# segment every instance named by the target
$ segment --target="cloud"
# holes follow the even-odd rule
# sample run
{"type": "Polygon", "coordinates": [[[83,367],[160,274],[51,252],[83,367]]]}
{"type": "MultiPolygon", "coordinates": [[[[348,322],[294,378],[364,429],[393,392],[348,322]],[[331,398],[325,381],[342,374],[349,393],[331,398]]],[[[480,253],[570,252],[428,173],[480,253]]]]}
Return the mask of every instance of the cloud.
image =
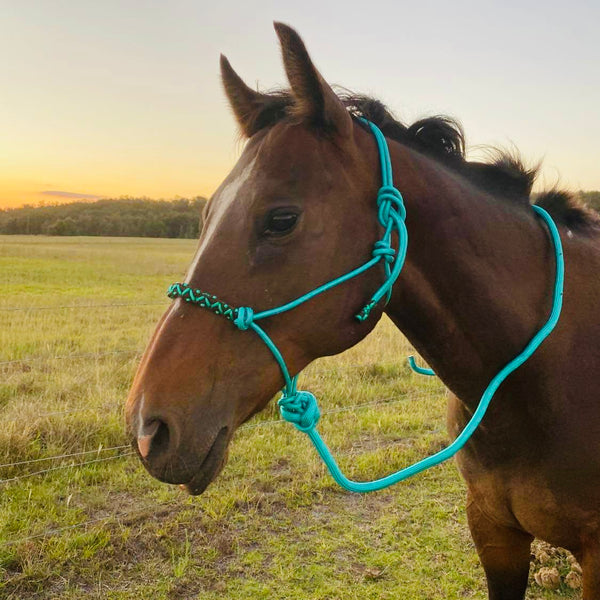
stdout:
{"type": "Polygon", "coordinates": [[[77,199],[96,200],[104,198],[104,196],[83,193],[79,193],[64,191],[48,190],[40,192],[41,194],[54,197],[72,199],[77,199]]]}

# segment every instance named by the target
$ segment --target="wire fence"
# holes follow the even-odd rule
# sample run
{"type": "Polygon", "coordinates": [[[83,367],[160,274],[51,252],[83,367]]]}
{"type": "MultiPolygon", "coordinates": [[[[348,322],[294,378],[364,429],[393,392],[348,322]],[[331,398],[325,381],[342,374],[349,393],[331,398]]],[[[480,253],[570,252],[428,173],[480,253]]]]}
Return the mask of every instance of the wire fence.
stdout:
{"type": "Polygon", "coordinates": [[[90,461],[85,461],[83,462],[57,466],[9,478],[0,480],[0,485],[18,481],[24,479],[35,476],[46,474],[55,471],[69,468],[82,467],[92,464],[110,461],[135,454],[132,450],[129,452],[120,454],[116,456],[95,459],[90,461]]]}
{"type": "Polygon", "coordinates": [[[0,312],[38,311],[75,309],[92,308],[104,308],[127,307],[156,306],[168,306],[168,303],[162,302],[154,302],[152,303],[119,303],[97,304],[84,304],[45,306],[18,306],[0,307],[0,312]]]}
{"type": "MultiPolygon", "coordinates": [[[[77,353],[61,355],[49,355],[51,356],[40,355],[9,360],[4,361],[0,361],[0,367],[5,366],[59,360],[80,360],[102,358],[121,355],[141,355],[144,349],[136,348],[109,351],[88,353],[77,353]]],[[[306,368],[306,372],[314,374],[326,373],[349,369],[372,369],[377,370],[377,367],[372,364],[366,363],[353,363],[332,367],[317,367],[312,365],[306,368]]]]}
{"type": "MultiPolygon", "coordinates": [[[[91,406],[87,407],[80,407],[58,411],[36,414],[35,418],[39,420],[61,416],[66,416],[74,414],[79,414],[89,412],[95,412],[98,408],[91,406]]],[[[353,405],[349,407],[341,407],[337,409],[333,409],[321,414],[330,414],[336,412],[344,412],[350,410],[360,409],[361,405],[353,405]]],[[[240,429],[255,427],[260,427],[263,423],[270,422],[267,420],[263,421],[259,421],[255,423],[242,426],[240,429]]],[[[7,419],[2,420],[3,424],[15,423],[19,423],[22,421],[22,417],[17,418],[7,419]]],[[[335,369],[318,371],[318,374],[330,373],[336,371],[335,369]]],[[[378,401],[373,401],[364,405],[381,403],[378,401]]],[[[411,398],[415,398],[420,397],[417,395],[412,395],[411,398]]],[[[115,408],[121,409],[115,402],[115,408]]],[[[51,460],[51,458],[46,459],[35,459],[38,460],[51,460]]],[[[0,465],[1,468],[8,465],[0,465]]],[[[279,422],[281,420],[275,420],[275,422],[279,422]]],[[[94,453],[94,450],[89,451],[94,453]]]]}
{"type": "MultiPolygon", "coordinates": [[[[12,483],[36,476],[40,476],[64,469],[81,468],[94,464],[105,463],[116,460],[130,457],[136,454],[128,444],[103,448],[101,447],[92,450],[88,450],[2,464],[0,469],[71,458],[75,458],[109,452],[117,452],[116,455],[55,466],[24,474],[0,480],[0,485],[12,483]]],[[[49,529],[42,532],[12,540],[8,540],[4,543],[10,546],[56,535],[75,529],[83,528],[108,521],[117,521],[137,515],[141,516],[147,514],[150,510],[153,514],[166,509],[181,508],[174,505],[152,505],[140,510],[139,508],[98,518],[83,521],[62,527],[49,529]]],[[[323,411],[322,416],[332,415],[352,411],[358,411],[378,406],[390,406],[409,401],[431,397],[431,392],[423,392],[418,394],[393,396],[368,402],[339,407],[323,411]]],[[[369,445],[367,451],[372,452],[389,449],[401,445],[405,445],[414,440],[418,436],[409,436],[399,440],[384,441],[369,445]]],[[[242,425],[239,429],[242,431],[262,427],[276,426],[287,422],[282,419],[268,419],[259,422],[242,425]]],[[[354,456],[366,450],[358,445],[347,450],[337,451],[336,455],[340,457],[354,456]]],[[[439,433],[443,429],[434,429],[428,433],[439,433]]]]}
{"type": "MultiPolygon", "coordinates": [[[[142,351],[133,349],[131,350],[120,350],[108,352],[58,356],[50,357],[34,357],[28,360],[32,362],[46,360],[77,359],[96,358],[117,355],[141,355],[142,351]]],[[[309,366],[305,371],[306,375],[313,376],[327,375],[350,369],[371,369],[373,365],[361,363],[353,363],[332,367],[325,367],[309,366]]],[[[51,418],[95,411],[96,407],[75,407],[67,409],[36,414],[35,418],[39,420],[47,418],[51,418]]],[[[22,416],[17,418],[3,419],[4,424],[18,423],[22,421],[22,416]]],[[[29,362],[23,359],[10,361],[0,362],[0,366],[10,364],[29,362]]],[[[339,410],[352,410],[352,407],[346,408],[339,410]]],[[[252,425],[255,426],[260,426],[261,422],[252,425]]],[[[0,464],[0,469],[4,466],[0,464]]]]}
{"type": "MultiPolygon", "coordinates": [[[[100,523],[105,523],[110,520],[118,522],[125,519],[146,516],[150,513],[154,516],[158,516],[167,511],[190,509],[187,505],[171,504],[148,505],[143,508],[136,508],[73,524],[57,528],[48,529],[42,532],[12,540],[7,540],[4,544],[10,546],[38,539],[51,537],[74,529],[83,528],[100,523]]],[[[368,452],[376,452],[382,450],[386,450],[413,442],[419,436],[413,435],[402,439],[382,442],[372,445],[368,448],[368,452]]],[[[347,450],[335,452],[338,457],[354,457],[365,450],[359,447],[354,447],[347,450]]],[[[129,452],[121,455],[100,460],[88,461],[76,466],[82,466],[99,462],[132,456],[136,452],[129,452]]],[[[441,427],[428,431],[434,434],[442,432],[441,427]]],[[[275,420],[270,423],[286,422],[281,420],[275,420]]]]}
{"type": "MultiPolygon", "coordinates": [[[[34,416],[39,420],[61,416],[65,416],[73,414],[80,414],[80,413],[96,411],[97,407],[93,407],[89,407],[75,408],[66,410],[49,412],[45,413],[40,413],[34,416]]],[[[3,424],[12,423],[10,424],[22,422],[22,417],[17,418],[7,419],[2,420],[3,424]]]]}
{"type": "Polygon", "coordinates": [[[110,451],[120,450],[130,447],[127,445],[119,445],[121,446],[107,447],[100,447],[96,449],[76,452],[72,453],[51,456],[2,464],[0,464],[0,469],[29,464],[38,463],[40,462],[57,460],[65,458],[70,458],[97,453],[98,454],[110,451]]]}
{"type": "MultiPolygon", "coordinates": [[[[148,302],[144,303],[104,303],[63,305],[47,306],[16,306],[0,307],[0,312],[27,312],[78,309],[119,308],[158,306],[168,307],[168,303],[162,302],[148,302]]],[[[0,367],[5,367],[13,365],[19,365],[57,360],[71,360],[100,358],[114,355],[131,354],[137,354],[142,352],[138,349],[129,349],[125,350],[117,350],[104,352],[84,353],[71,354],[48,356],[33,356],[0,361],[0,367]]]]}
{"type": "MultiPolygon", "coordinates": [[[[128,444],[99,448],[43,457],[0,464],[0,469],[10,469],[15,467],[54,461],[110,452],[121,451],[132,447],[128,444]]],[[[406,394],[389,397],[368,402],[339,407],[322,411],[320,416],[325,416],[347,412],[354,412],[377,406],[389,406],[401,403],[430,397],[429,393],[424,392],[420,394],[406,394]]],[[[133,453],[122,453],[117,456],[84,462],[61,465],[5,479],[0,479],[0,484],[6,483],[66,468],[71,468],[118,458],[132,454],[133,453]]],[[[268,427],[288,422],[279,418],[277,419],[267,419],[253,423],[244,424],[238,430],[242,431],[262,427],[268,427]]]]}
{"type": "Polygon", "coordinates": [[[0,366],[18,365],[56,360],[69,360],[90,359],[101,358],[109,356],[129,354],[130,355],[141,354],[140,349],[130,349],[128,350],[118,350],[102,352],[88,353],[81,353],[64,355],[44,356],[39,356],[27,357],[19,359],[15,359],[4,361],[0,361],[0,366]]]}
{"type": "MultiPolygon", "coordinates": [[[[0,464],[0,469],[5,470],[48,464],[52,466],[0,479],[0,486],[39,476],[43,476],[66,469],[79,469],[90,465],[105,464],[116,460],[128,458],[136,454],[128,443],[121,445],[84,450],[0,464]],[[69,461],[64,464],[51,465],[57,461],[69,461]]],[[[8,546],[61,534],[72,529],[86,528],[92,525],[113,520],[118,521],[144,515],[150,511],[154,514],[159,514],[163,511],[179,510],[184,507],[174,504],[158,504],[129,510],[60,527],[56,527],[18,539],[5,541],[8,546]]],[[[100,352],[92,352],[45,356],[41,355],[0,361],[0,367],[54,361],[97,359],[111,356],[128,355],[140,355],[142,350],[134,348],[100,352]]],[[[86,309],[144,307],[155,306],[169,306],[164,302],[147,302],[143,303],[108,303],[43,306],[16,306],[0,307],[0,312],[25,312],[86,309]]],[[[322,411],[322,416],[359,411],[378,406],[390,406],[409,401],[429,397],[438,390],[430,390],[415,394],[400,394],[367,402],[337,407],[322,411]]],[[[316,376],[334,373],[349,369],[373,369],[373,364],[355,363],[331,367],[309,368],[310,375],[316,376]]],[[[69,415],[97,410],[93,407],[75,408],[38,414],[35,418],[65,417],[69,415]]],[[[279,418],[261,420],[240,426],[241,431],[265,427],[277,426],[287,421],[279,418]]],[[[373,452],[407,443],[411,438],[369,444],[368,451],[373,452]]],[[[349,450],[336,452],[341,457],[357,454],[362,449],[354,447],[349,450]]],[[[5,421],[3,423],[18,422],[19,418],[5,421]]]]}

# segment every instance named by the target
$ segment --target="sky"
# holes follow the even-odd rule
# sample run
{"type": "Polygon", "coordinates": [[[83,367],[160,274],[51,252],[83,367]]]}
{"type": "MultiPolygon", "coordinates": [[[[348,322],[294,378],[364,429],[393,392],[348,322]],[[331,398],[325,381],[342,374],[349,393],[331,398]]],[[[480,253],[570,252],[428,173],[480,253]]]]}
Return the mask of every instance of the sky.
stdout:
{"type": "Polygon", "coordinates": [[[559,184],[574,190],[600,189],[600,34],[600,3],[596,0],[487,2],[483,0],[349,2],[318,0],[275,1],[137,0],[0,0],[3,15],[0,24],[0,207],[130,195],[158,198],[210,196],[232,167],[243,149],[220,83],[219,54],[224,53],[249,85],[265,90],[286,84],[272,21],[279,20],[294,26],[303,38],[315,63],[328,82],[380,97],[404,122],[441,112],[461,120],[474,158],[485,144],[518,148],[529,164],[544,160],[538,187],[559,184]]]}

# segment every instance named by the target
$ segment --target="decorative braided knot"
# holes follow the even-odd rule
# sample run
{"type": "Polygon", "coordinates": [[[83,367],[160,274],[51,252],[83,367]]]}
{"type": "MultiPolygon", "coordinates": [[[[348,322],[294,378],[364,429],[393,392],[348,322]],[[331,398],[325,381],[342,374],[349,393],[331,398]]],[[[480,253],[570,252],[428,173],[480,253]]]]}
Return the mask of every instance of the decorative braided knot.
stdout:
{"type": "Polygon", "coordinates": [[[240,330],[244,331],[249,329],[253,322],[254,312],[252,308],[248,307],[240,307],[236,309],[236,316],[233,322],[240,330]]]}
{"type": "Polygon", "coordinates": [[[377,197],[378,213],[378,220],[383,227],[387,227],[390,220],[390,211],[394,210],[402,221],[406,216],[406,211],[401,193],[392,185],[385,185],[380,187],[377,197]]]}
{"type": "Polygon", "coordinates": [[[293,394],[289,395],[285,392],[278,401],[278,405],[282,418],[287,421],[292,423],[300,431],[307,432],[315,427],[320,417],[320,413],[315,396],[311,392],[305,391],[297,391],[293,394]]]}
{"type": "Polygon", "coordinates": [[[391,246],[388,240],[378,240],[374,245],[374,249],[372,252],[372,257],[381,257],[389,264],[393,263],[396,252],[391,246]]]}

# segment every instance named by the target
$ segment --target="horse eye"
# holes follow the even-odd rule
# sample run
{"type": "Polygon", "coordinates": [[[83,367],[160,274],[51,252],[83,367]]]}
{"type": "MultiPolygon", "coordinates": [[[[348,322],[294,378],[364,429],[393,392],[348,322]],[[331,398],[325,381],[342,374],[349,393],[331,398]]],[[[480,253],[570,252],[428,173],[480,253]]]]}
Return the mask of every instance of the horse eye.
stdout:
{"type": "Polygon", "coordinates": [[[299,215],[287,209],[285,210],[276,210],[271,212],[268,216],[266,220],[264,232],[271,235],[282,235],[291,232],[297,223],[299,215]]]}

